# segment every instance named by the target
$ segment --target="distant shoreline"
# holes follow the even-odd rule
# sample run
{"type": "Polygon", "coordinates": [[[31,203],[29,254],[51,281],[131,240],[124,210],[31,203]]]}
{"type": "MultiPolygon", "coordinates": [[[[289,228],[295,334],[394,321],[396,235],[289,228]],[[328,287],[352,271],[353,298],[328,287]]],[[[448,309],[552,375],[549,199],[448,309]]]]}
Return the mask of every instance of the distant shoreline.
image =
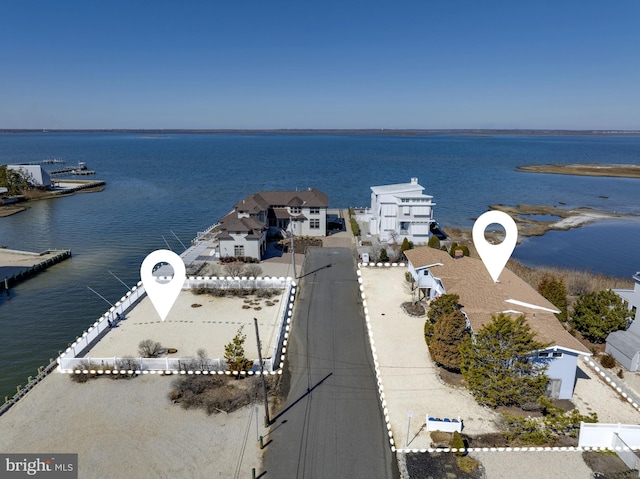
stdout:
{"type": "Polygon", "coordinates": [[[17,203],[6,205],[0,205],[0,218],[14,215],[26,211],[29,207],[25,203],[64,197],[73,195],[77,193],[87,193],[100,192],[105,188],[106,182],[101,180],[63,180],[59,183],[67,184],[67,187],[62,189],[44,192],[37,191],[33,192],[23,200],[17,203]]]}
{"type": "Polygon", "coordinates": [[[609,177],[634,178],[640,178],[640,164],[548,164],[546,165],[530,165],[517,167],[516,172],[523,172],[556,174],[586,176],[609,177]]]}
{"type": "Polygon", "coordinates": [[[286,134],[294,135],[299,134],[359,135],[385,135],[408,136],[433,135],[469,135],[480,136],[503,135],[561,136],[640,136],[640,130],[575,130],[533,129],[44,129],[0,129],[0,134],[33,133],[49,134],[54,133],[114,133],[118,134],[125,133],[149,135],[190,134],[286,134]]]}

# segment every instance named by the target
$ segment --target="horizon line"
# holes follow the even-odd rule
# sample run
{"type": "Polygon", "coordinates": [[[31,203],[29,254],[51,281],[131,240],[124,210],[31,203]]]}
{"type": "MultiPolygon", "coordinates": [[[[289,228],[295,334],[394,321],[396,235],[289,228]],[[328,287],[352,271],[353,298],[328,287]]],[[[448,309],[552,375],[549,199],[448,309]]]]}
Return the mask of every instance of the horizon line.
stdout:
{"type": "Polygon", "coordinates": [[[373,134],[396,133],[414,134],[435,133],[468,133],[483,134],[492,133],[496,134],[505,133],[563,134],[567,133],[580,134],[598,134],[603,135],[620,134],[631,135],[640,134],[640,130],[636,129],[569,129],[547,128],[400,128],[396,129],[392,128],[69,128],[68,128],[0,128],[0,133],[27,133],[40,132],[45,133],[68,132],[106,132],[129,133],[337,133],[364,133],[373,134]]]}

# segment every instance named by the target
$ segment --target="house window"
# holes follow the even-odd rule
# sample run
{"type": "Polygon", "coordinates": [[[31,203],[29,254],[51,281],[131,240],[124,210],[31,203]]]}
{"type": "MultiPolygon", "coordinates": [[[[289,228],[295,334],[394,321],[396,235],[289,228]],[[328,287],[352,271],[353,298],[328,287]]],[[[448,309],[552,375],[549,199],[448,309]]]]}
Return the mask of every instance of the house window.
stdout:
{"type": "Polygon", "coordinates": [[[538,357],[541,358],[548,358],[550,357],[550,353],[548,352],[538,352],[538,357]]]}
{"type": "Polygon", "coordinates": [[[310,214],[320,214],[320,208],[318,207],[314,207],[310,208],[310,214]]]}
{"type": "Polygon", "coordinates": [[[553,352],[552,355],[553,358],[559,358],[563,357],[563,353],[559,352],[553,352]]]}
{"type": "Polygon", "coordinates": [[[318,219],[311,219],[310,222],[310,229],[319,229],[320,227],[320,220],[318,219]]]}
{"type": "Polygon", "coordinates": [[[290,207],[290,213],[293,214],[300,214],[301,212],[301,207],[290,207]]]}
{"type": "Polygon", "coordinates": [[[234,256],[244,256],[244,245],[234,245],[234,256]]]}

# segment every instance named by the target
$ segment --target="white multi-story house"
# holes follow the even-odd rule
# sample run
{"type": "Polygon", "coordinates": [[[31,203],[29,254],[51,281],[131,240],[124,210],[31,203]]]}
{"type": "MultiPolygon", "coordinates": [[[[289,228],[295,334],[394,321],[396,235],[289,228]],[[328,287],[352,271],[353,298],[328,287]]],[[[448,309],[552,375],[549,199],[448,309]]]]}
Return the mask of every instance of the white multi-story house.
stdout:
{"type": "Polygon", "coordinates": [[[220,255],[224,257],[236,257],[241,256],[261,259],[266,249],[267,233],[270,227],[274,227],[296,236],[326,236],[328,198],[327,195],[313,188],[302,191],[264,191],[250,195],[236,203],[233,210],[220,221],[218,238],[220,247],[220,255]]]}
{"type": "Polygon", "coordinates": [[[418,179],[414,177],[409,183],[397,184],[371,187],[371,214],[369,226],[370,233],[378,236],[381,242],[388,242],[394,240],[401,243],[405,238],[417,244],[427,243],[431,233],[431,228],[435,223],[433,216],[433,197],[423,194],[424,187],[418,184],[418,179]]]}

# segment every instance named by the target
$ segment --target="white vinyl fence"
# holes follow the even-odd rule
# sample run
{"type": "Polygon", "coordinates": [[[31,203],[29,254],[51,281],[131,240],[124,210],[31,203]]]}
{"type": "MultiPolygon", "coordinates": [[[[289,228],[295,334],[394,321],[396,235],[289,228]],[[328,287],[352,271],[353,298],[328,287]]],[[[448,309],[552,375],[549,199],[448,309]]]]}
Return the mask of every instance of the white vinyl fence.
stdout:
{"type": "MultiPolygon", "coordinates": [[[[109,329],[109,321],[116,322],[119,314],[123,318],[146,294],[144,288],[140,282],[75,341],[57,360],[59,371],[69,372],[79,369],[88,370],[93,369],[98,370],[102,367],[130,370],[174,372],[187,371],[202,371],[221,372],[227,369],[226,360],[222,358],[212,359],[177,358],[121,358],[117,357],[103,358],[84,357],[84,353],[109,329]]],[[[248,278],[244,277],[240,278],[190,277],[185,280],[184,288],[193,289],[197,288],[218,289],[285,289],[284,306],[280,312],[275,343],[270,357],[263,359],[262,365],[265,372],[274,372],[282,367],[284,359],[284,349],[288,338],[296,291],[296,283],[290,278],[248,278]]],[[[259,360],[255,359],[250,373],[261,371],[259,360]]]]}
{"type": "MultiPolygon", "coordinates": [[[[639,470],[640,468],[640,459],[637,454],[629,447],[625,441],[621,439],[618,433],[614,433],[614,446],[613,448],[622,461],[632,470],[639,470]]],[[[640,477],[640,470],[639,472],[638,477],[640,477]]]]}
{"type": "Polygon", "coordinates": [[[626,424],[587,423],[586,423],[581,423],[580,429],[578,447],[603,448],[615,448],[616,434],[632,449],[640,449],[640,425],[626,424]]]}
{"type": "MultiPolygon", "coordinates": [[[[66,358],[60,358],[60,368],[64,371],[100,371],[104,369],[143,371],[156,371],[170,373],[183,371],[187,372],[202,371],[213,372],[224,372],[227,368],[226,360],[222,358],[211,359],[177,358],[120,358],[116,357],[108,358],[95,358],[91,357],[77,358],[66,358]]],[[[263,367],[265,371],[272,371],[272,360],[263,358],[263,367]]],[[[259,361],[255,360],[249,372],[254,373],[261,371],[259,361]]]]}
{"type": "Polygon", "coordinates": [[[79,337],[71,345],[59,358],[67,357],[75,358],[83,354],[86,349],[97,340],[102,333],[109,328],[109,321],[113,322],[117,320],[118,315],[125,316],[146,294],[141,282],[136,285],[124,296],[86,331],[79,337]]]}

